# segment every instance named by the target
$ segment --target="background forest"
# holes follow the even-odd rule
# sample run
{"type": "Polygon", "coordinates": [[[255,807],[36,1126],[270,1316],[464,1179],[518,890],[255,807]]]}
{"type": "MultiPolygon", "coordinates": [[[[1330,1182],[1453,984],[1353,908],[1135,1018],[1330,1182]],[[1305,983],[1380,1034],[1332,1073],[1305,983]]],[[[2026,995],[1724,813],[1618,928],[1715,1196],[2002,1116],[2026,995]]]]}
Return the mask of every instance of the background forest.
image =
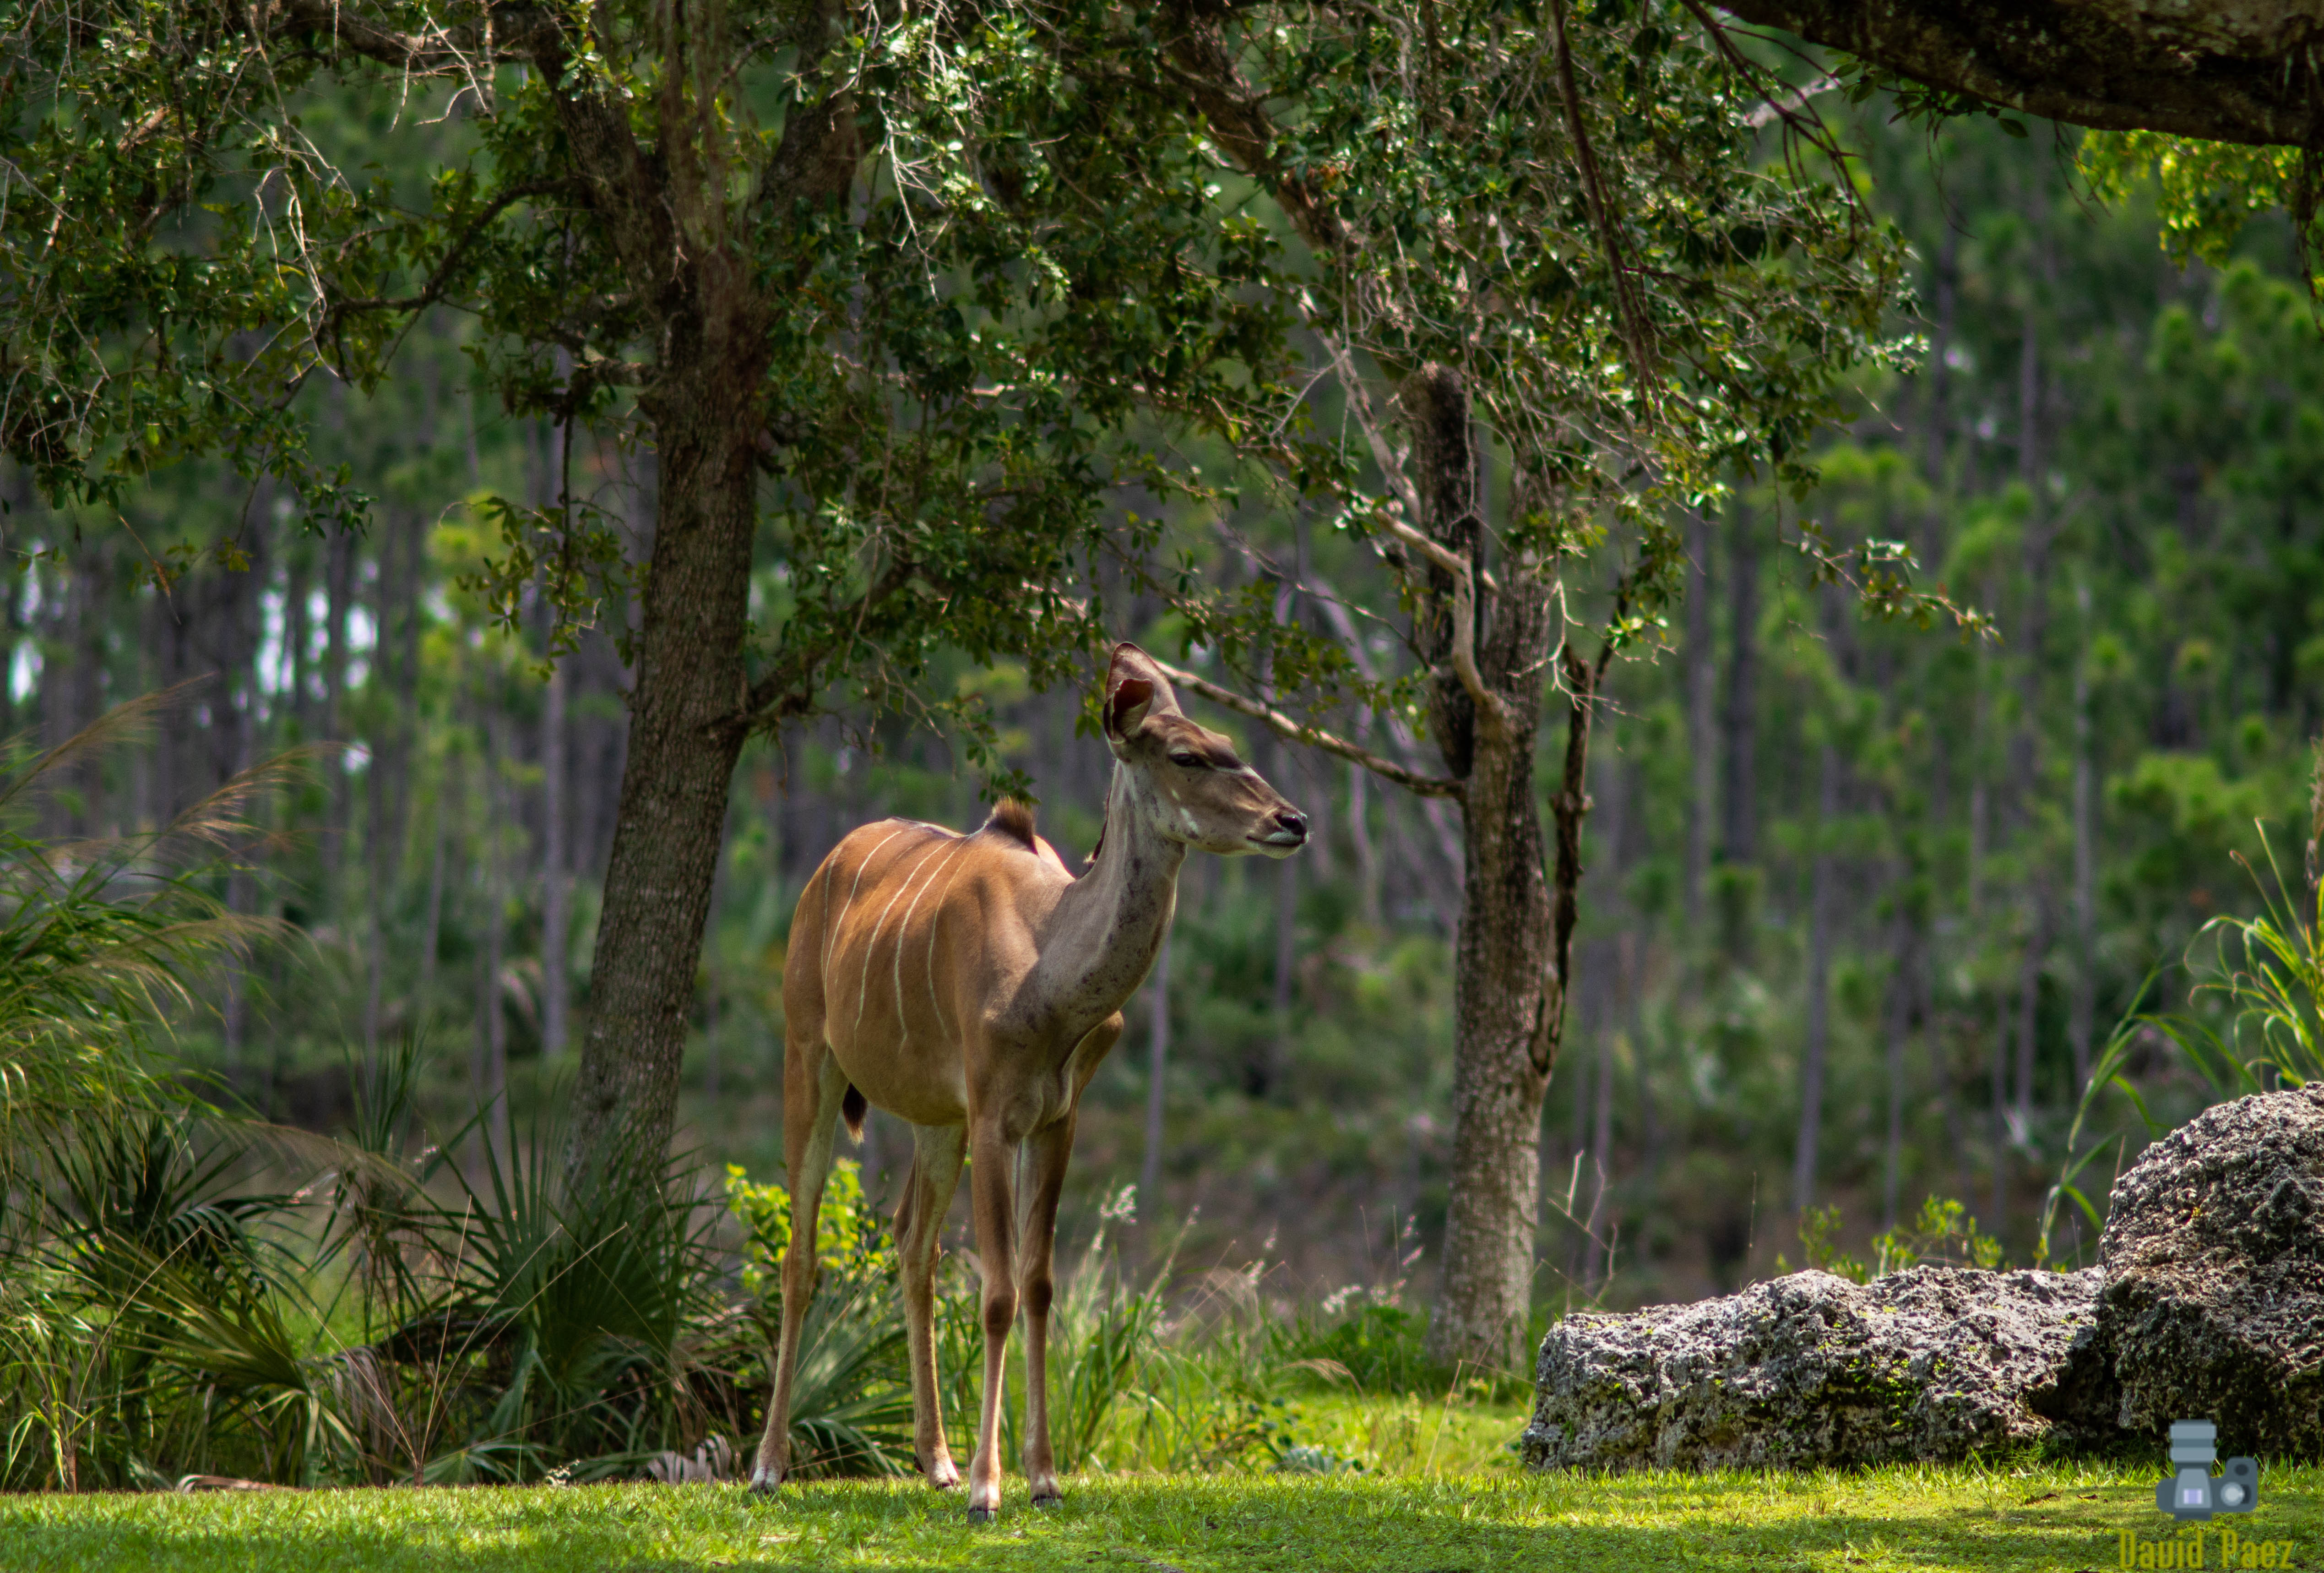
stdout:
{"type": "MultiPolygon", "coordinates": [[[[1616,659],[1596,736],[1574,1011],[1546,1108],[1537,1305],[1690,1299],[1773,1269],[1805,1205],[1839,1207],[1844,1242],[1914,1216],[1926,1195],[1960,1198],[2014,1260],[2027,1260],[2088,1068],[2126,1009],[2188,1004],[2205,920],[2258,905],[2259,819],[2296,862],[2324,671],[2324,352],[2285,227],[2255,225],[2219,268],[2168,258],[2140,197],[2102,205],[2074,171],[2075,131],[1957,120],[1934,134],[1886,123],[1877,99],[1851,129],[1873,204],[1909,237],[1926,356],[1916,375],[1868,375],[1803,506],[1745,485],[1719,516],[1688,519],[1689,595],[1658,637],[1616,659]],[[1813,585],[1801,545],[1809,524],[1835,541],[1895,540],[1959,602],[1991,612],[1997,639],[1868,621],[1840,587],[1813,585]]],[[[71,762],[45,828],[60,837],[123,834],[289,748],[313,751],[215,894],[284,927],[177,1024],[179,1051],[263,1116],[328,1132],[356,1115],[355,1067],[418,1043],[431,1125],[506,1149],[554,1096],[589,1010],[593,930],[623,758],[625,656],[618,606],[553,662],[545,606],[501,620],[480,578],[498,527],[474,501],[493,494],[548,507],[564,487],[619,523],[641,560],[657,479],[651,457],[502,411],[475,387],[458,318],[425,318],[377,398],[319,382],[318,455],[376,500],[365,532],[306,533],[272,486],[189,465],[163,472],[120,511],[50,512],[20,474],[7,486],[0,727],[25,752],[65,739],[125,699],[175,688],[149,744],[71,762]]],[[[1188,1223],[1181,1262],[1273,1263],[1281,1295],[1428,1283],[1443,1212],[1457,819],[1190,699],[1317,822],[1313,847],[1282,865],[1192,863],[1171,949],[1084,1111],[1065,1223],[1072,1239],[1128,1184],[1149,1242],[1188,1223]]],[[[830,718],[751,745],[738,778],[694,1016],[680,1141],[700,1165],[778,1168],[782,958],[792,901],[827,849],[854,824],[890,812],[958,825],[982,817],[975,777],[943,736],[896,723],[865,734],[830,718]]],[[[1394,672],[1406,652],[1345,610],[1396,595],[1370,548],[1251,490],[1247,504],[1171,504],[1168,545],[1213,586],[1254,585],[1267,559],[1301,565],[1277,609],[1394,672]]],[[[1034,780],[1045,832],[1072,858],[1095,839],[1107,768],[1085,691],[1032,691],[1021,667],[955,663],[932,680],[992,707],[1007,760],[1034,780]]],[[[2206,1099],[2207,1086],[2153,1033],[2128,1067],[2158,1118],[2206,1099]]],[[[875,1112],[861,1161],[873,1194],[909,1155],[901,1130],[875,1112]]],[[[1177,660],[1178,627],[1150,601],[1115,631],[1177,660]]],[[[2133,1157],[2144,1134],[2128,1104],[2107,1114],[2133,1157]]],[[[1556,725],[1542,736],[1544,794],[1564,744],[1556,725]]],[[[1408,735],[1370,745],[1426,764],[1408,735]]],[[[2058,1254],[2095,1245],[2070,1216],[2058,1254]]]]}

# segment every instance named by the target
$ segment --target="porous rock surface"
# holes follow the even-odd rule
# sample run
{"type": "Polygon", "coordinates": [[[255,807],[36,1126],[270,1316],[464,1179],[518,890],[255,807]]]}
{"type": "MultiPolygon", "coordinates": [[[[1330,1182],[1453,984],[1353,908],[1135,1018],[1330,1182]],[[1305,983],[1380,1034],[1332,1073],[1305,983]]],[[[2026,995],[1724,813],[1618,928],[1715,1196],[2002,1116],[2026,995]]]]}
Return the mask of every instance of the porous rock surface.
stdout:
{"type": "Polygon", "coordinates": [[[2048,1395],[2074,1338],[2090,1328],[2100,1285],[2097,1269],[2070,1273],[1920,1267],[1860,1285],[1822,1272],[1801,1272],[1720,1299],[1618,1315],[1572,1315],[1552,1328],[1539,1353],[1536,1406],[1520,1447],[1534,1468],[1740,1468],[1839,1467],[1905,1460],[1949,1460],[2043,1433],[2054,1421],[2028,1401],[2048,1395]]]}
{"type": "Polygon", "coordinates": [[[2312,1458],[2324,1455],[2324,1085],[2298,1091],[2261,1094],[2213,1106],[2145,1152],[2116,1185],[2100,1245],[2104,1287],[2089,1329],[2077,1339],[2057,1387],[2043,1396],[2043,1411],[2071,1424],[2117,1426],[2157,1437],[2175,1420],[2209,1419],[2218,1422],[2220,1454],[2312,1458]]]}

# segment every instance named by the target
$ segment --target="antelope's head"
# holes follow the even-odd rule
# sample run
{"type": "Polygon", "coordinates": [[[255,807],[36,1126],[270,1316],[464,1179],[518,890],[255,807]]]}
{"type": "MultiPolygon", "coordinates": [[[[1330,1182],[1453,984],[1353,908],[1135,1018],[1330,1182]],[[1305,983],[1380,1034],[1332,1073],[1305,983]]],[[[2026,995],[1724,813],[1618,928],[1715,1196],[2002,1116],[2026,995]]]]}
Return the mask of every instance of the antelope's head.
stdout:
{"type": "Polygon", "coordinates": [[[1280,858],[1298,850],[1307,840],[1307,819],[1237,755],[1229,739],[1184,716],[1166,675],[1141,649],[1126,642],[1115,647],[1106,681],[1102,726],[1110,748],[1124,767],[1129,810],[1143,817],[1155,834],[1191,847],[1228,856],[1252,853],[1280,858]]]}

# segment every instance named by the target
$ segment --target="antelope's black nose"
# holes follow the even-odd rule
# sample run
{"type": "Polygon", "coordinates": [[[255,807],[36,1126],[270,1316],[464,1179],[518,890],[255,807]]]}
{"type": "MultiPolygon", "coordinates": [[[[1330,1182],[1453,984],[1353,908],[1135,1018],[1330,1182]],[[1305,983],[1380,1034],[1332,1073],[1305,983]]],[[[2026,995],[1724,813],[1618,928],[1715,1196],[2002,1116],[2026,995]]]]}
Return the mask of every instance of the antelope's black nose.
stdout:
{"type": "Polygon", "coordinates": [[[1308,834],[1306,817],[1296,809],[1286,808],[1276,812],[1273,818],[1277,830],[1269,839],[1290,845],[1304,845],[1308,834]]]}

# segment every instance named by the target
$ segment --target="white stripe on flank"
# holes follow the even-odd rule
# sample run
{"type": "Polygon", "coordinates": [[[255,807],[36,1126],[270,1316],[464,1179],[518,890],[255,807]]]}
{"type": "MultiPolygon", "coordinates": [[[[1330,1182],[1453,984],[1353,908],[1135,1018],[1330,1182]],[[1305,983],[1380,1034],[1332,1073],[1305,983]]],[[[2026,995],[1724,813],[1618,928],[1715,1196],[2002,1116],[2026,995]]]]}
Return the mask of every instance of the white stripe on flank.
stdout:
{"type": "Polygon", "coordinates": [[[852,905],[870,863],[881,848],[906,831],[899,829],[891,833],[872,847],[858,865],[848,896],[837,913],[826,918],[826,938],[822,960],[822,967],[825,1004],[825,1038],[828,1044],[828,1023],[831,1018],[832,957],[839,940],[841,921],[852,905]]]}
{"type": "MultiPolygon", "coordinates": [[[[935,874],[933,869],[899,922],[894,971],[899,1046],[908,1046],[908,1029],[901,976],[903,948],[908,931],[908,926],[918,902],[934,884],[935,874]]],[[[964,838],[954,837],[950,846],[946,847],[942,861],[949,861],[965,844],[964,838]]]]}
{"type": "MultiPolygon", "coordinates": [[[[876,920],[865,944],[863,963],[859,980],[858,1006],[850,1041],[854,1041],[854,1033],[860,1033],[862,1016],[868,995],[869,968],[872,963],[878,936],[895,902],[909,885],[927,860],[924,848],[920,861],[913,865],[876,920]]],[[[899,931],[899,950],[900,955],[901,936],[899,931]]]]}
{"type": "MultiPolygon", "coordinates": [[[[946,884],[945,894],[940,896],[937,907],[932,914],[927,949],[927,979],[933,1013],[940,1036],[948,1031],[945,1022],[935,977],[935,964],[942,911],[952,884],[956,882],[960,870],[955,866],[946,884]]],[[[956,1042],[959,1038],[958,1032],[951,1033],[956,1042]]]]}

